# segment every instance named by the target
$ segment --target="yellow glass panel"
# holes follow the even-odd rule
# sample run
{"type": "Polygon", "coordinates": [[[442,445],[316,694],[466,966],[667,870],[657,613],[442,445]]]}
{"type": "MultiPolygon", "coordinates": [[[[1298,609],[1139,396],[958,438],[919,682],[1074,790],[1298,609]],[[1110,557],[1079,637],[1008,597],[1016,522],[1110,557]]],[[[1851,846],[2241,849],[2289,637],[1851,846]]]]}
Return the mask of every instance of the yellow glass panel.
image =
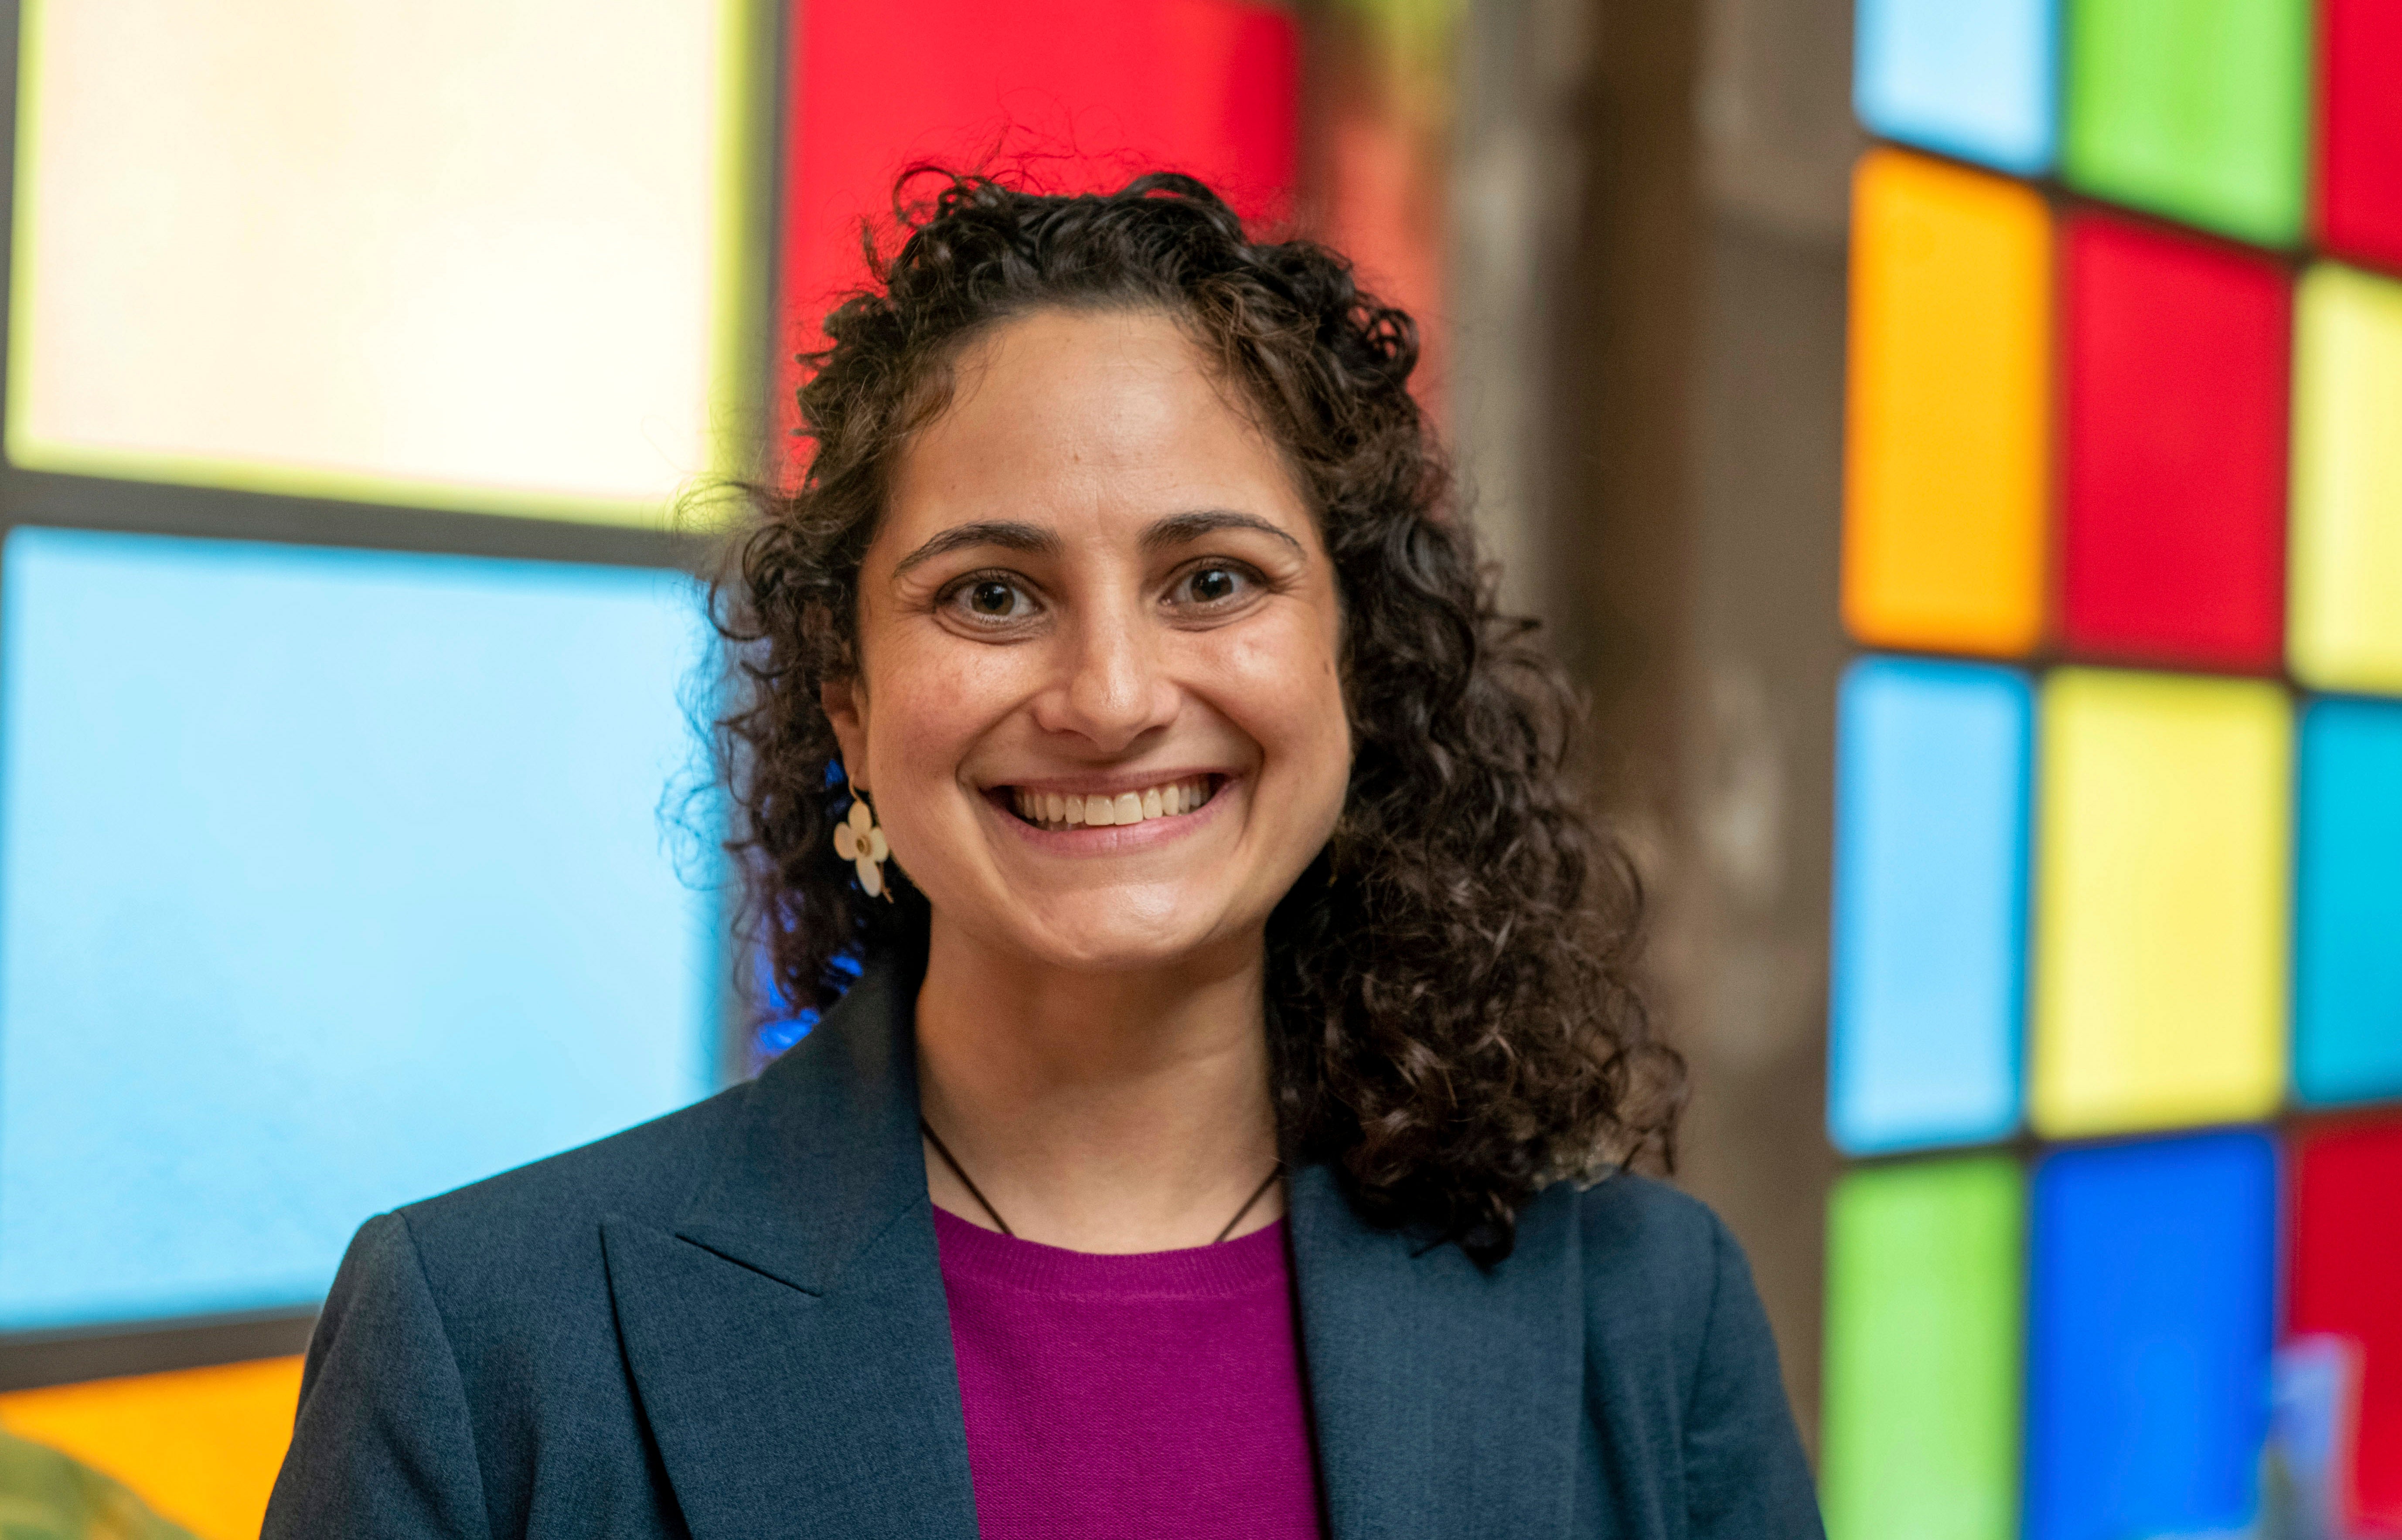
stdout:
{"type": "Polygon", "coordinates": [[[1866,643],[2012,656],[2032,650],[2042,633],[2049,447],[2051,220],[2043,198],[2025,186],[1887,148],[1864,156],[1854,180],[1843,604],[1849,630],[1866,643]]]}
{"type": "Polygon", "coordinates": [[[7,446],[13,461],[34,469],[514,513],[652,523],[681,483],[742,451],[720,431],[738,426],[748,349],[737,346],[752,282],[750,1],[433,0],[405,6],[327,5],[319,0],[193,0],[167,7],[27,1],[23,10],[7,446]]]}
{"type": "Polygon", "coordinates": [[[2300,281],[2297,305],[2288,652],[2295,674],[2319,688],[2402,694],[2402,283],[2330,265],[2320,265],[2300,281]]]}
{"type": "Polygon", "coordinates": [[[260,1531],[271,1485],[290,1440],[303,1360],[295,1356],[0,1394],[0,1425],[23,1438],[66,1452],[122,1482],[164,1516],[208,1540],[254,1540],[260,1531]]]}
{"type": "Polygon", "coordinates": [[[2038,1133],[2058,1137],[2253,1119],[2273,1112],[2285,1089],[2291,750],[2291,708],[2281,687],[2261,682],[2066,668],[2047,680],[2041,705],[2031,1115],[2038,1133]]]}

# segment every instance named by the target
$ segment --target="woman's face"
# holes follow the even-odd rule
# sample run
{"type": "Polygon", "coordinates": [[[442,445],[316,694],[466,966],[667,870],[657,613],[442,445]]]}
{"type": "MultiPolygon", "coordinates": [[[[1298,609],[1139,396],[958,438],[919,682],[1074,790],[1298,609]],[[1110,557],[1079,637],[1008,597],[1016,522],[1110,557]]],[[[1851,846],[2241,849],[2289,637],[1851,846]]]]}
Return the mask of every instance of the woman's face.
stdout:
{"type": "Polygon", "coordinates": [[[897,861],[932,901],[936,926],[1041,963],[1082,969],[1132,969],[1168,963],[1228,944],[1255,945],[1270,911],[1331,835],[1346,795],[1350,745],[1338,669],[1341,616],[1333,575],[1309,507],[1277,448],[1248,419],[1176,322],[1153,311],[1042,311],[1004,323],[969,346],[958,363],[953,400],[900,460],[886,513],[860,573],[861,675],[825,693],[853,783],[866,788],[897,861]]]}

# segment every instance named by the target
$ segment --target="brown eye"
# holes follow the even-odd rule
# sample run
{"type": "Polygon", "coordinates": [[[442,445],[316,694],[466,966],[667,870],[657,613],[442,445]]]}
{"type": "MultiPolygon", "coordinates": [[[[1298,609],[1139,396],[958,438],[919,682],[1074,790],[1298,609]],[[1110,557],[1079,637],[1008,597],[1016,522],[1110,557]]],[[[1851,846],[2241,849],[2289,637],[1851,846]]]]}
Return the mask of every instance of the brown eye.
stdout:
{"type": "Polygon", "coordinates": [[[1205,568],[1194,573],[1190,580],[1190,593],[1194,600],[1204,603],[1219,602],[1235,595],[1239,583],[1238,575],[1226,568],[1205,568]]]}
{"type": "Polygon", "coordinates": [[[939,605],[956,623],[982,627],[994,635],[1014,634],[1022,624],[1033,620],[1042,610],[1041,602],[1022,581],[1006,572],[968,575],[943,589],[939,605]]]}

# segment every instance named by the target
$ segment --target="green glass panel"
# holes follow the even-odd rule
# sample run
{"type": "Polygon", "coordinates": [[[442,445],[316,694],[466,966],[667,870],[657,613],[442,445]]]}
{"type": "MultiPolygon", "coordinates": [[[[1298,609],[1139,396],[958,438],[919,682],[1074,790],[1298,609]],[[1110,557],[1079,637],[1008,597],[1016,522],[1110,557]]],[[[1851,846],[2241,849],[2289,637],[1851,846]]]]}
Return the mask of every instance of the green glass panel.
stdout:
{"type": "Polygon", "coordinates": [[[2253,242],[2283,246],[2298,240],[2303,219],[2312,19],[2308,0],[2073,0],[2069,7],[2067,117],[2063,162],[2065,179],[2081,190],[2253,242]]]}
{"type": "Polygon", "coordinates": [[[2022,1208],[2021,1172],[2013,1160],[1990,1156],[1874,1168],[1851,1174],[1840,1184],[1830,1204],[1821,1495],[1830,1540],[2014,1540],[2017,1535],[2022,1208]]]}

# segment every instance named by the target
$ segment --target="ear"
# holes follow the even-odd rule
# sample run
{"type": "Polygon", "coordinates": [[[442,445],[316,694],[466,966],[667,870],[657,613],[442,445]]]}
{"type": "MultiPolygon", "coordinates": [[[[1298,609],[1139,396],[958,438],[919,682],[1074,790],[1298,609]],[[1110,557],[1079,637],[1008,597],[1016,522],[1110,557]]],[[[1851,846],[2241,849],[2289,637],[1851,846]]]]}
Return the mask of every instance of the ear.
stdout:
{"type": "Polygon", "coordinates": [[[838,739],[844,768],[853,787],[865,790],[869,782],[865,771],[866,729],[864,692],[854,678],[827,679],[821,686],[821,705],[838,739]]]}

